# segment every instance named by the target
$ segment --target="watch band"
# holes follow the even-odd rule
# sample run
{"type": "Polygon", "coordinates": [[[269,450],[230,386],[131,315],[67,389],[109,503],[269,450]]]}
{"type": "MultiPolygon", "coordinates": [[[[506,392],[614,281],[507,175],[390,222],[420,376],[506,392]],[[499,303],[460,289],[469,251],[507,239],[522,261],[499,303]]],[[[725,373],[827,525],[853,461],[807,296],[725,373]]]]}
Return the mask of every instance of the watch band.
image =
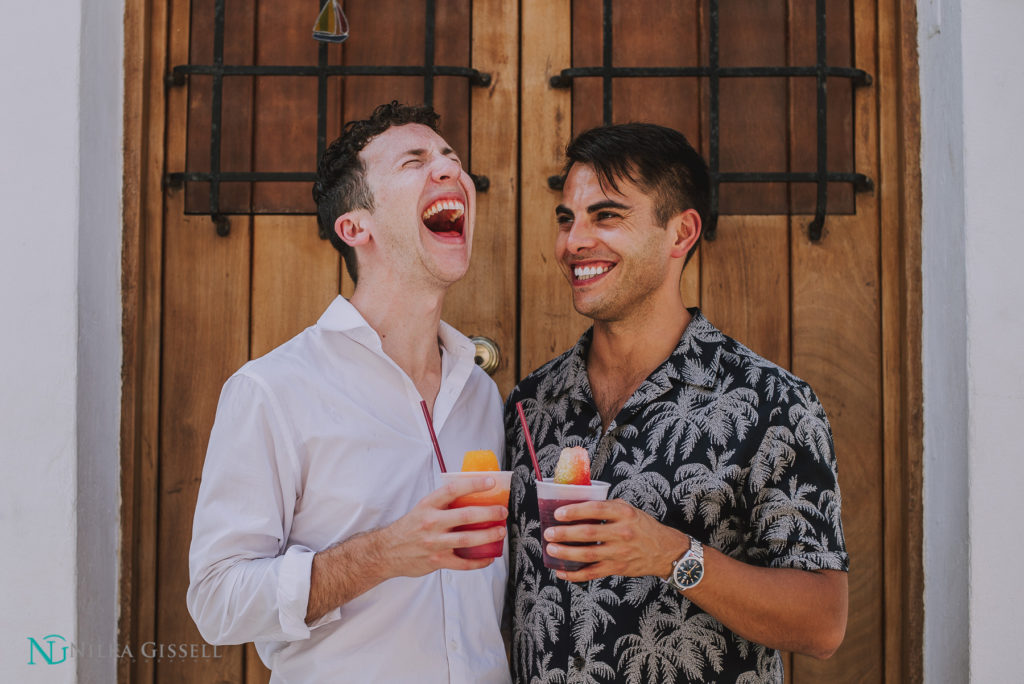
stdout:
{"type": "Polygon", "coordinates": [[[703,547],[700,541],[688,535],[690,547],[681,557],[672,563],[672,570],[667,579],[662,580],[678,591],[685,591],[698,585],[703,578],[704,570],[703,547]],[[689,567],[692,573],[694,569],[698,570],[698,575],[695,581],[686,586],[677,579],[677,569],[684,564],[689,567]]]}

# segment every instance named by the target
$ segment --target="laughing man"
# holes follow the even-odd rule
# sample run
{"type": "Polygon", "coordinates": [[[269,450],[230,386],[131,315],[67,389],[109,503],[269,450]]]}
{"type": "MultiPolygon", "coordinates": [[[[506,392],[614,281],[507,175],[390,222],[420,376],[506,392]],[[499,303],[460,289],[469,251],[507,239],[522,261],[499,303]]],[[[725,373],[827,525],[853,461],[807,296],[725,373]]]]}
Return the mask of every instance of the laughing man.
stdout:
{"type": "Polygon", "coordinates": [[[474,345],[439,318],[447,289],[468,271],[474,226],[476,190],[455,153],[436,130],[438,116],[428,107],[406,107],[394,102],[377,108],[368,120],[350,122],[322,156],[313,193],[321,226],[329,233],[356,285],[350,301],[338,296],[315,324],[272,352],[243,366],[224,384],[210,441],[195,515],[190,560],[189,610],[205,639],[214,645],[253,642],[276,682],[509,682],[509,672],[499,626],[506,572],[504,560],[457,558],[452,549],[501,540],[505,526],[455,533],[454,526],[505,518],[504,506],[483,506],[446,510],[454,498],[493,486],[492,477],[442,486],[420,402],[426,400],[442,450],[454,470],[466,450],[487,449],[503,454],[502,410],[496,386],[473,362],[474,345]]]}

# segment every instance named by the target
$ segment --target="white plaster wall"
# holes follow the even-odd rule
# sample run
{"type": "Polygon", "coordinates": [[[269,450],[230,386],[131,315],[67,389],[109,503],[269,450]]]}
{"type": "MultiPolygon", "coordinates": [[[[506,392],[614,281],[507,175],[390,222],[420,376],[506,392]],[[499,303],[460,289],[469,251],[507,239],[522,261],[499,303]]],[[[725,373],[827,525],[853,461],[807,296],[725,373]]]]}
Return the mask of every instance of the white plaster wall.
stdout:
{"type": "Polygon", "coordinates": [[[968,398],[961,389],[967,386],[967,317],[964,222],[965,208],[963,149],[964,105],[960,8],[958,0],[920,0],[918,4],[918,40],[920,60],[922,116],[922,253],[923,309],[922,353],[924,394],[924,449],[925,683],[960,684],[968,678],[969,603],[968,580],[968,398]]]}
{"type": "Polygon", "coordinates": [[[1021,300],[1024,293],[1024,223],[1021,218],[1024,100],[1024,59],[1020,52],[1024,26],[1024,3],[1017,0],[975,0],[962,4],[965,238],[967,325],[969,496],[970,572],[970,675],[973,682],[1020,681],[1021,612],[1024,608],[1024,583],[1021,579],[1024,555],[1018,532],[1024,510],[1024,457],[1019,432],[1024,410],[1024,319],[1021,300]]]}
{"type": "Polygon", "coordinates": [[[78,130],[80,138],[78,277],[78,329],[77,589],[77,643],[87,648],[93,646],[106,656],[77,658],[78,682],[115,682],[115,661],[104,646],[116,646],[119,521],[119,443],[122,342],[121,337],[122,300],[121,295],[123,124],[123,0],[79,1],[82,9],[78,130]]]}
{"type": "Polygon", "coordinates": [[[1019,302],[1024,291],[1024,229],[1020,216],[1020,161],[1024,155],[1024,60],[1019,53],[1024,29],[1024,4],[1018,0],[918,0],[922,104],[924,344],[925,442],[925,682],[1005,682],[1021,680],[1018,651],[1021,639],[1020,615],[1024,605],[1024,585],[1019,578],[1024,556],[1015,531],[1024,512],[1024,462],[1016,433],[1024,408],[1024,320],[1019,302]]]}
{"type": "Polygon", "coordinates": [[[113,640],[115,626],[120,334],[120,225],[121,73],[123,0],[98,3],[85,0],[55,0],[46,3],[8,2],[0,4],[0,87],[5,96],[0,112],[0,200],[4,245],[0,252],[0,458],[0,549],[0,682],[113,682],[113,659],[73,660],[49,666],[36,655],[36,665],[29,665],[30,642],[56,633],[70,642],[113,640]]]}

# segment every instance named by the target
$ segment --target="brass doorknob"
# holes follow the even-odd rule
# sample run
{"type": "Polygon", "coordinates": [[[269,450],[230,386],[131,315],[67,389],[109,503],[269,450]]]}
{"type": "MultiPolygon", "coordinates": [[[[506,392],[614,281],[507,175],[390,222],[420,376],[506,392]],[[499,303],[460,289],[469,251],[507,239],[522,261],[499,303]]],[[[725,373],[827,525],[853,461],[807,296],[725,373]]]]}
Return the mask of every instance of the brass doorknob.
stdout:
{"type": "Polygon", "coordinates": [[[485,336],[475,336],[470,339],[475,344],[475,363],[491,376],[497,369],[500,362],[500,349],[497,343],[493,340],[485,336]]]}

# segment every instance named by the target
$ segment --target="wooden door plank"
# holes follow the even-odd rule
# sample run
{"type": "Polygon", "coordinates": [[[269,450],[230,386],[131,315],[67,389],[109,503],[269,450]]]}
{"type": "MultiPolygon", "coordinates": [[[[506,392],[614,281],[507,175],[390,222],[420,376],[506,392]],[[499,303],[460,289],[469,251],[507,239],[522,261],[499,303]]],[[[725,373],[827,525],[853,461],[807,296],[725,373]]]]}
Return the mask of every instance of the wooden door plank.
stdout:
{"type": "MultiPolygon", "coordinates": [[[[721,78],[719,84],[719,163],[721,172],[781,172],[787,169],[787,90],[785,78],[721,78]]],[[[778,65],[786,62],[786,3],[765,2],[761,0],[734,0],[720,6],[719,62],[721,66],[737,67],[778,65]]],[[[786,186],[779,183],[725,183],[720,186],[720,205],[723,213],[749,214],[785,214],[788,209],[786,186]]]]}
{"type": "Polygon", "coordinates": [[[521,63],[521,126],[522,130],[520,224],[520,258],[521,264],[519,378],[572,346],[589,323],[573,309],[568,286],[554,262],[555,231],[554,210],[560,199],[560,193],[549,189],[547,182],[549,177],[561,173],[564,149],[571,136],[571,91],[550,88],[549,79],[571,63],[571,48],[566,38],[572,31],[569,0],[524,0],[522,4],[521,63]]]}
{"type": "MultiPolygon", "coordinates": [[[[878,681],[882,680],[886,623],[883,616],[884,570],[881,546],[883,501],[881,347],[882,334],[878,203],[874,195],[857,196],[855,216],[827,215],[823,239],[815,245],[807,237],[808,214],[792,217],[793,268],[793,370],[815,388],[829,416],[834,433],[843,503],[844,530],[851,559],[848,626],[844,643],[832,659],[825,661],[794,657],[794,682],[839,681],[878,681]]],[[[878,174],[877,121],[877,91],[871,87],[858,90],[854,101],[852,135],[858,171],[876,179],[878,174]]],[[[873,2],[856,3],[856,66],[875,74],[876,7],[873,2]]],[[[813,111],[814,99],[793,89],[793,130],[814,130],[805,110],[813,111]]],[[[808,32],[813,29],[813,15],[804,7],[793,6],[790,33],[808,32]]],[[[790,57],[794,64],[814,60],[807,43],[795,43],[790,57]]]]}
{"type": "MultiPolygon", "coordinates": [[[[164,357],[161,392],[159,565],[158,584],[158,640],[162,643],[203,643],[183,600],[188,586],[188,555],[194,511],[205,452],[221,386],[228,377],[248,359],[250,227],[247,220],[233,219],[230,237],[218,237],[208,216],[183,216],[180,192],[169,194],[165,222],[165,277],[163,311],[163,339],[164,357]]],[[[242,647],[223,648],[224,658],[196,660],[166,659],[156,664],[158,682],[204,682],[241,679],[242,647]]]]}
{"type": "MultiPolygon", "coordinates": [[[[423,65],[425,14],[418,5],[413,11],[403,0],[347,0],[344,7],[352,30],[344,46],[344,63],[348,65],[423,65]],[[403,17],[401,22],[393,21],[396,16],[403,17]]],[[[366,118],[378,104],[395,100],[407,104],[424,102],[423,78],[417,77],[347,76],[343,82],[343,121],[366,118]]]]}
{"type": "MultiPolygon", "coordinates": [[[[262,76],[256,78],[253,109],[254,127],[251,140],[254,171],[308,172],[315,169],[318,95],[318,80],[305,76],[262,76]]],[[[263,65],[317,65],[319,43],[311,38],[311,28],[316,16],[309,3],[263,2],[257,5],[255,64],[263,65]]],[[[308,183],[257,183],[253,195],[254,211],[267,213],[285,213],[313,211],[313,204],[308,183]]]]}
{"type": "MultiPolygon", "coordinates": [[[[156,628],[157,486],[157,445],[159,430],[160,316],[163,199],[162,186],[165,90],[162,79],[166,72],[168,4],[134,0],[126,4],[125,29],[125,107],[124,230],[122,288],[123,294],[124,366],[121,435],[121,545],[118,644],[133,646],[133,652],[143,643],[155,640],[156,628]]],[[[118,659],[117,676],[119,684],[153,682],[152,661],[118,659]]]]}
{"type": "MultiPolygon", "coordinates": [[[[184,191],[171,189],[165,194],[160,407],[157,572],[155,578],[158,644],[203,643],[184,602],[189,577],[187,562],[192,523],[205,451],[221,385],[248,357],[248,285],[250,232],[247,220],[232,219],[230,238],[217,237],[209,216],[185,216],[184,191]]],[[[242,647],[221,648],[224,657],[194,660],[160,659],[153,664],[155,682],[240,681],[242,670],[242,647]]],[[[189,2],[176,0],[172,8],[171,65],[188,62],[189,2]]],[[[167,132],[166,155],[167,169],[185,169],[186,127],[170,126],[167,132]]],[[[168,92],[168,121],[185,121],[187,90],[181,87],[168,92]]]]}
{"type": "MultiPolygon", "coordinates": [[[[253,217],[251,347],[251,358],[257,358],[283,343],[315,322],[337,294],[339,287],[339,254],[329,243],[319,238],[315,217],[266,215],[253,217]]],[[[252,643],[245,645],[245,684],[268,684],[271,673],[260,659],[252,643]]]]}
{"type": "Polygon", "coordinates": [[[882,271],[883,352],[885,576],[885,682],[923,682],[923,643],[922,474],[921,291],[920,112],[916,45],[917,25],[914,7],[889,0],[879,3],[878,20],[879,175],[878,188],[880,208],[882,271]]]}
{"type": "Polygon", "coordinates": [[[716,327],[766,358],[786,368],[790,368],[789,223],[787,216],[723,216],[720,220],[721,228],[718,238],[705,246],[703,285],[701,299],[703,312],[716,327]]]}
{"type": "Polygon", "coordinates": [[[253,217],[253,248],[251,342],[251,358],[258,358],[315,323],[339,291],[339,254],[332,245],[318,237],[316,219],[310,216],[265,215],[253,217]]]}
{"type": "Polygon", "coordinates": [[[471,112],[470,143],[472,171],[487,176],[490,183],[489,190],[477,194],[476,224],[471,265],[466,277],[452,288],[445,302],[445,319],[469,336],[480,334],[494,339],[501,351],[501,363],[493,376],[503,397],[509,392],[518,378],[515,360],[517,343],[516,236],[517,167],[519,144],[518,129],[518,71],[519,57],[517,35],[511,28],[519,25],[518,6],[499,0],[477,0],[473,3],[472,24],[472,66],[491,75],[491,84],[485,88],[474,87],[471,91],[471,112]]]}
{"type": "Polygon", "coordinates": [[[805,232],[810,217],[794,217],[792,229],[793,253],[793,371],[812,385],[825,408],[833,428],[843,502],[843,518],[848,550],[851,556],[849,620],[845,640],[837,653],[828,662],[802,657],[794,657],[794,682],[837,681],[881,681],[885,626],[881,608],[883,580],[882,556],[879,541],[882,537],[881,401],[879,379],[881,375],[878,231],[873,207],[861,207],[862,216],[829,216],[824,240],[817,244],[810,243],[805,232]]]}

